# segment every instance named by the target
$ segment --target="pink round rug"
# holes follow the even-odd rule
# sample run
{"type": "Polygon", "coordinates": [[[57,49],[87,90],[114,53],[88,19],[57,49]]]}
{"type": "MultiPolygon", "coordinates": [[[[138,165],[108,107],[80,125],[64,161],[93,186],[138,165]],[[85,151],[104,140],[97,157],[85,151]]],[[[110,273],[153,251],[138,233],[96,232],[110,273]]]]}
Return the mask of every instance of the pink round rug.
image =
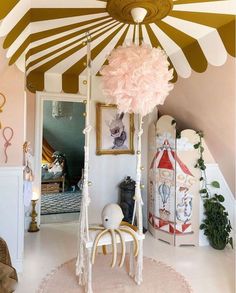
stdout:
{"type": "MultiPolygon", "coordinates": [[[[148,258],[144,258],[143,283],[139,286],[137,286],[127,273],[127,267],[110,269],[110,256],[97,255],[93,269],[93,289],[94,293],[171,293],[188,293],[192,292],[191,288],[183,276],[170,267],[160,262],[158,262],[148,258]]],[[[84,289],[78,285],[78,281],[75,275],[75,265],[76,259],[73,259],[60,266],[48,275],[46,277],[42,282],[40,287],[37,293],[84,293],[84,289]]]]}

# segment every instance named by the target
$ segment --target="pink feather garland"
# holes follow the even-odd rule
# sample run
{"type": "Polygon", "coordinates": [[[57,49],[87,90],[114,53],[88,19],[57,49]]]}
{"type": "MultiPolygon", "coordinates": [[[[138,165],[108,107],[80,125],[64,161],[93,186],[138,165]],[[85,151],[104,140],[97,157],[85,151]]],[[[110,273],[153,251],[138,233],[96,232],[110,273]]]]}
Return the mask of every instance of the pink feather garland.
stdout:
{"type": "Polygon", "coordinates": [[[100,72],[102,76],[102,84],[104,93],[107,98],[107,102],[113,104],[117,104],[119,112],[140,114],[140,115],[144,116],[152,111],[156,105],[163,104],[170,91],[173,89],[173,84],[169,82],[173,77],[173,69],[169,70],[169,63],[167,59],[167,56],[163,50],[159,48],[153,48],[145,44],[138,46],[133,44],[128,46],[121,46],[114,50],[112,52],[108,59],[109,64],[103,66],[100,72]]]}

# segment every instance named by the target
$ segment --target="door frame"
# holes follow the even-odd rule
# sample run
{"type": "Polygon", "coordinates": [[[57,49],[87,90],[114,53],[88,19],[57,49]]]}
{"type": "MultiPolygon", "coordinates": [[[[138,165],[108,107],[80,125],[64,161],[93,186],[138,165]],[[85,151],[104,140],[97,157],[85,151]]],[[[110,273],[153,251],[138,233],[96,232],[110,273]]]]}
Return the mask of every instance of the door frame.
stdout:
{"type": "Polygon", "coordinates": [[[39,227],[41,222],[41,168],[42,150],[43,128],[43,106],[45,101],[57,101],[83,103],[87,98],[86,96],[79,94],[54,93],[36,91],[35,125],[35,140],[34,163],[34,178],[33,191],[37,193],[39,197],[37,207],[37,211],[38,215],[37,220],[39,227]]]}

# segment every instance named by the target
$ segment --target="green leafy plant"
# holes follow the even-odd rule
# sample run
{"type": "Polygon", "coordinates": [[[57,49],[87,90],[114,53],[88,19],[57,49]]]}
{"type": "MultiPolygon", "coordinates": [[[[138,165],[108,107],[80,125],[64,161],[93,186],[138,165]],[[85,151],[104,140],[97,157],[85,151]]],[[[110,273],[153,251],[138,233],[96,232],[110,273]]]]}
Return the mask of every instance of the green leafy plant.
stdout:
{"type": "Polygon", "coordinates": [[[201,188],[199,192],[201,197],[203,201],[204,211],[205,218],[200,226],[200,229],[204,230],[204,235],[206,235],[208,239],[210,244],[213,248],[221,250],[224,249],[227,244],[230,244],[233,249],[233,238],[229,235],[232,229],[230,221],[228,217],[228,213],[222,203],[225,201],[224,196],[216,193],[212,196],[209,186],[210,186],[216,189],[220,189],[220,185],[218,181],[214,181],[208,184],[206,176],[206,167],[203,156],[204,149],[202,145],[203,132],[196,132],[199,136],[199,142],[193,146],[194,148],[199,150],[199,158],[196,163],[195,167],[200,169],[202,174],[199,179],[201,183],[201,188]]]}
{"type": "Polygon", "coordinates": [[[233,240],[231,236],[230,238],[230,233],[232,229],[230,222],[228,218],[228,214],[224,207],[221,203],[225,200],[223,196],[219,194],[215,194],[215,195],[211,197],[204,200],[204,210],[205,218],[200,226],[200,229],[204,230],[204,233],[208,238],[210,244],[213,248],[221,250],[225,248],[228,243],[233,247],[233,240]]]}

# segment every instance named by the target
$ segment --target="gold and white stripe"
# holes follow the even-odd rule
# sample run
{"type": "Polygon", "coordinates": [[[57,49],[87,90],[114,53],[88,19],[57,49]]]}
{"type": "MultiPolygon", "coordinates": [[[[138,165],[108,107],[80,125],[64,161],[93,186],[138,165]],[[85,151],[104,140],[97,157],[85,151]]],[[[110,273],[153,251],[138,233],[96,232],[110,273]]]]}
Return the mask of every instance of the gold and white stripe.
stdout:
{"type": "Polygon", "coordinates": [[[101,66],[105,63],[110,52],[119,45],[132,42],[139,44],[144,42],[155,47],[160,46],[166,51],[175,73],[174,82],[178,76],[185,78],[190,76],[192,70],[200,73],[206,70],[208,63],[215,66],[220,66],[226,62],[227,54],[235,56],[235,28],[236,0],[179,0],[173,1],[173,9],[166,18],[152,23],[139,25],[131,24],[125,24],[112,18],[106,10],[107,1],[91,0],[55,0],[51,1],[45,0],[0,0],[0,37],[4,37],[3,47],[7,50],[6,54],[10,64],[16,63],[21,69],[25,67],[28,88],[32,91],[40,90],[61,91],[75,93],[79,91],[78,84],[78,75],[86,75],[85,65],[86,59],[85,32],[90,31],[92,40],[91,45],[93,64],[92,70],[94,75],[99,73],[101,66]]]}

